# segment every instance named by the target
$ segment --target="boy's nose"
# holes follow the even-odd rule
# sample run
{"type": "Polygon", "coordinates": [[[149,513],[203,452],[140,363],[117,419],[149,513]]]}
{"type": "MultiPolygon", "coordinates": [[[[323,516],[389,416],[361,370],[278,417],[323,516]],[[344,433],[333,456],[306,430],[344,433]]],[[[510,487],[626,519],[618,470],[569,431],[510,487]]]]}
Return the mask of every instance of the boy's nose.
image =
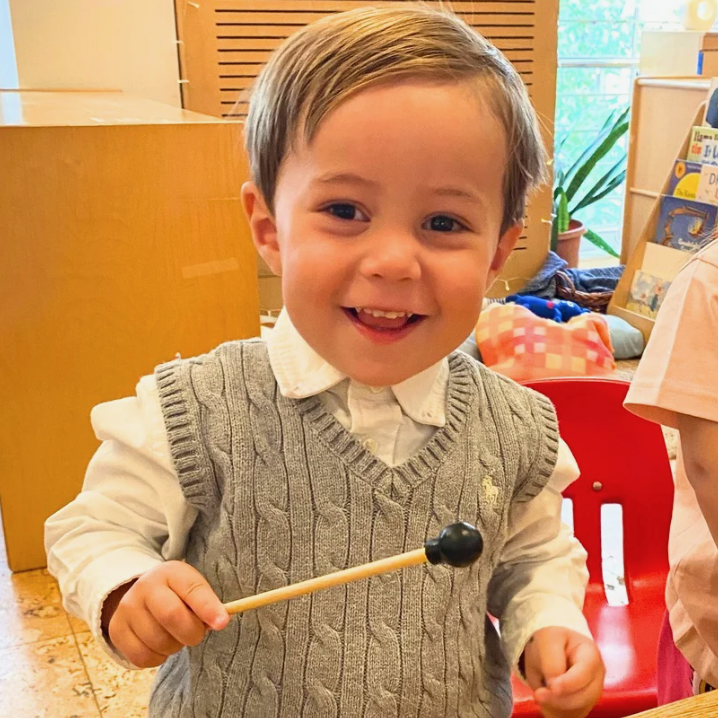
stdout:
{"type": "Polygon", "coordinates": [[[416,241],[412,239],[386,236],[373,242],[363,258],[361,265],[361,270],[364,275],[370,278],[381,278],[391,281],[417,280],[421,275],[421,265],[418,259],[416,241]]]}

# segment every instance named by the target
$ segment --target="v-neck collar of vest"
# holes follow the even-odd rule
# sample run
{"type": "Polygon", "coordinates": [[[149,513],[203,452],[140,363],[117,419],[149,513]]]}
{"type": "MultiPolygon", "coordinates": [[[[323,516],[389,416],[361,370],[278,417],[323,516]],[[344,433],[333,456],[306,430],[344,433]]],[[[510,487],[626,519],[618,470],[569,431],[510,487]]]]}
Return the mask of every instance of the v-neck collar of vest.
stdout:
{"type": "Polygon", "coordinates": [[[456,352],[449,356],[449,375],[446,414],[446,424],[437,430],[426,446],[401,464],[391,467],[368,450],[323,407],[317,395],[294,401],[305,422],[316,432],[323,443],[348,469],[376,488],[380,487],[388,476],[399,476],[413,489],[435,473],[437,468],[444,460],[455,444],[466,422],[472,398],[471,386],[474,382],[469,359],[456,352]]]}

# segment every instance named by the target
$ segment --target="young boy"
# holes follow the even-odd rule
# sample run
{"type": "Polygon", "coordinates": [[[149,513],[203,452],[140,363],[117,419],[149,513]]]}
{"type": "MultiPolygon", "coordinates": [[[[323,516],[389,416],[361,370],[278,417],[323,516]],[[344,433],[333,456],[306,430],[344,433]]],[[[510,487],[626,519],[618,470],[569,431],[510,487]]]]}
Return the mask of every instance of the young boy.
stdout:
{"type": "Polygon", "coordinates": [[[578,474],[548,401],[453,352],[476,325],[484,291],[497,276],[521,232],[526,194],[544,177],[543,152],[534,114],[519,77],[499,52],[454,16],[419,8],[395,10],[362,9],[331,16],[297,33],[277,51],[255,84],[246,130],[253,179],[241,191],[256,247],[282,281],[286,307],[269,340],[227,343],[207,355],[164,365],[139,383],[136,397],[97,406],[91,419],[102,444],[89,466],[82,494],[46,522],[49,567],[59,579],[67,608],[87,620],[98,639],[123,665],[161,666],[152,694],[150,716],[345,716],[506,717],[511,713],[510,668],[521,671],[547,716],[583,717],[602,691],[603,666],[581,612],[586,576],[584,551],[560,522],[560,493],[578,474]],[[479,561],[465,570],[441,566],[405,570],[229,618],[221,603],[416,548],[457,518],[477,524],[486,545],[479,561]],[[501,638],[486,615],[501,619],[501,638]]]}

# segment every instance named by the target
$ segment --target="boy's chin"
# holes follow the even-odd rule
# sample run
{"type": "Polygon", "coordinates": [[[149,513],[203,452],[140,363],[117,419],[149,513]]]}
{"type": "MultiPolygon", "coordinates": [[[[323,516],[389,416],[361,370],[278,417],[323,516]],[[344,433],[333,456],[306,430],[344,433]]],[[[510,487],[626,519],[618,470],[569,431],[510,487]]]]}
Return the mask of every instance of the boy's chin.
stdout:
{"type": "Polygon", "coordinates": [[[436,362],[430,363],[432,364],[412,366],[405,363],[401,365],[393,365],[389,366],[383,365],[373,367],[369,364],[365,363],[361,366],[348,366],[341,370],[351,379],[361,384],[372,387],[384,387],[393,386],[399,384],[429,368],[436,362]]]}

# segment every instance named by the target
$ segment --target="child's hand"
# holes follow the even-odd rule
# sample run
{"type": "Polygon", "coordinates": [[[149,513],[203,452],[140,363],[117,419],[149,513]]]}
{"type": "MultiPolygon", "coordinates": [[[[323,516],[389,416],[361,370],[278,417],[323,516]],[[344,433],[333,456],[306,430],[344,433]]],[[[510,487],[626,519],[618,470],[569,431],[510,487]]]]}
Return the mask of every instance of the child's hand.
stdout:
{"type": "Polygon", "coordinates": [[[524,652],[524,664],[527,682],[534,691],[534,696],[545,718],[584,718],[600,698],[605,672],[600,653],[592,640],[572,630],[556,627],[550,627],[539,630],[533,635],[524,652]]]}
{"type": "Polygon", "coordinates": [[[229,620],[229,614],[205,579],[194,567],[180,561],[168,561],[147,572],[134,582],[122,586],[107,597],[102,608],[102,626],[107,629],[112,645],[134,665],[143,668],[160,665],[166,658],[186,645],[194,646],[202,641],[208,628],[219,630],[225,627],[229,620]]]}

